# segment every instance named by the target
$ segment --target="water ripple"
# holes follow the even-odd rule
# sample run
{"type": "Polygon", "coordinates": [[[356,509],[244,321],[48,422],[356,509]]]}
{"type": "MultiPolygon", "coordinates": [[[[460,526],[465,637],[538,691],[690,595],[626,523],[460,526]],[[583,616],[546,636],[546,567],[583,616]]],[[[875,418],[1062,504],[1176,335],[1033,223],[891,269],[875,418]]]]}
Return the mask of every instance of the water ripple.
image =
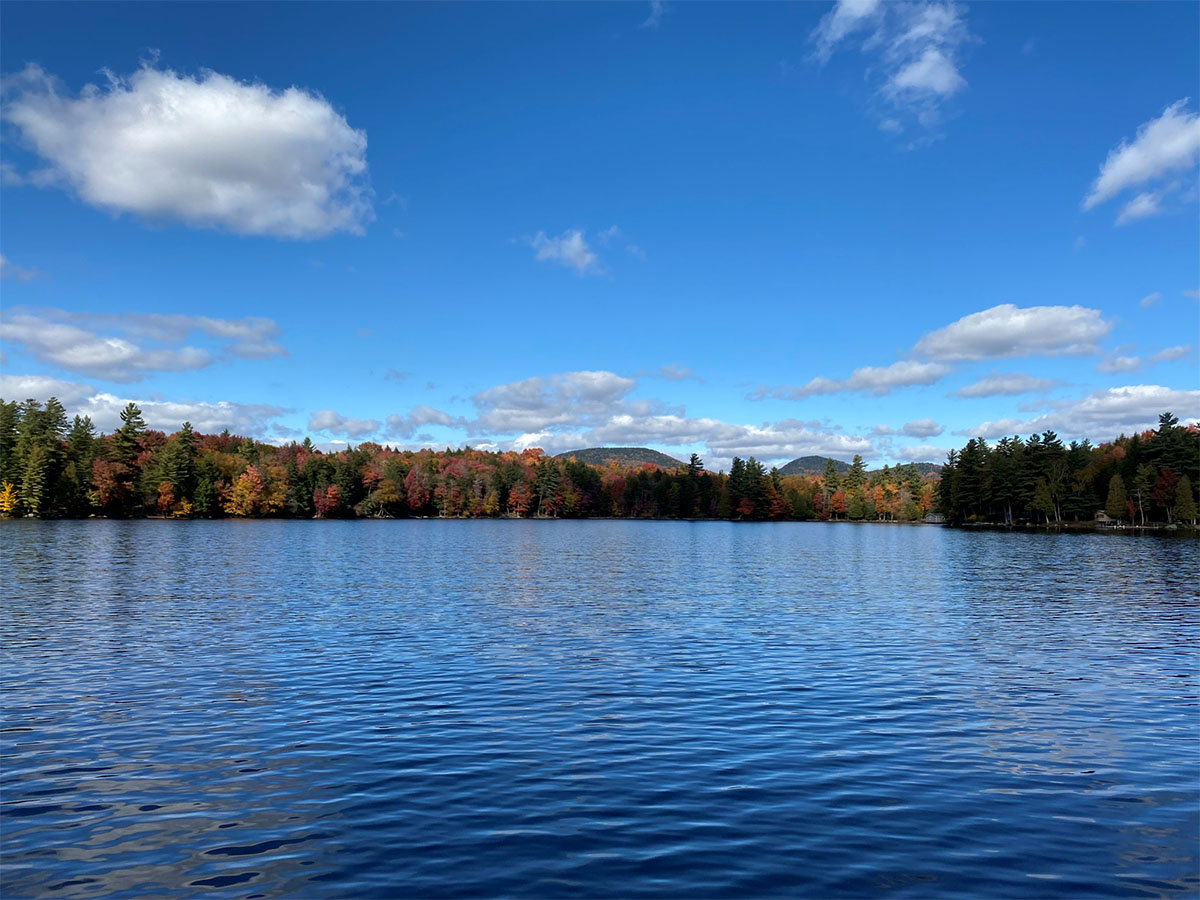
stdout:
{"type": "Polygon", "coordinates": [[[1181,897],[1200,893],[1196,845],[1200,835],[1196,542],[1089,535],[1011,535],[900,527],[638,522],[2,522],[7,576],[1,588],[0,846],[5,897],[441,897],[462,896],[1181,897]]]}

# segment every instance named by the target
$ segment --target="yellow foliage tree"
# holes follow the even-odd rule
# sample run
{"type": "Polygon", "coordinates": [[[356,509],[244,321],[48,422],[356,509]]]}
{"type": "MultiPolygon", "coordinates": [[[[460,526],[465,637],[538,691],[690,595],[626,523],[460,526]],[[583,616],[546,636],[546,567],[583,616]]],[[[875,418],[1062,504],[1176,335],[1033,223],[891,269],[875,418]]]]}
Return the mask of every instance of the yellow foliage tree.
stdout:
{"type": "Polygon", "coordinates": [[[261,474],[255,466],[250,465],[235,482],[229,496],[224,505],[225,512],[231,515],[244,517],[253,515],[258,511],[264,488],[264,484],[261,474]]]}
{"type": "Polygon", "coordinates": [[[0,515],[6,517],[10,517],[16,509],[19,502],[18,494],[14,485],[10,482],[5,481],[0,488],[0,515]]]}

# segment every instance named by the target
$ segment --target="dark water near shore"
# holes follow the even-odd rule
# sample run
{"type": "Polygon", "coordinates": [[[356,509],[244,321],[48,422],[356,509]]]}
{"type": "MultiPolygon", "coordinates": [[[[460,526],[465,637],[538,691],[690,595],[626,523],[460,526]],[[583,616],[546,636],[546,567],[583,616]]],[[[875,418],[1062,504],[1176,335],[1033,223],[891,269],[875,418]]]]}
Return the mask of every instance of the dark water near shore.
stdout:
{"type": "Polygon", "coordinates": [[[233,522],[3,522],[0,826],[4,897],[435,897],[701,897],[705,896],[936,897],[1197,896],[1200,745],[1196,540],[968,533],[937,528],[605,521],[233,522]]]}

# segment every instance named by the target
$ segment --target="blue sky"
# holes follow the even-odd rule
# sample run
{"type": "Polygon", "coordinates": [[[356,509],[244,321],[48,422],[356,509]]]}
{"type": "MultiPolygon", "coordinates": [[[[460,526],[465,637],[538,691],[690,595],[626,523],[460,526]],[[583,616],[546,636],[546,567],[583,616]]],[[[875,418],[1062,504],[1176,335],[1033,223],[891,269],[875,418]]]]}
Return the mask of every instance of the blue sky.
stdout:
{"type": "Polygon", "coordinates": [[[172,431],[182,419],[270,439],[547,448],[631,444],[705,456],[715,469],[736,454],[779,462],[810,453],[885,462],[940,458],[967,438],[1046,429],[1099,439],[1153,424],[1163,409],[1200,417],[1197,186],[1200,6],[1182,3],[841,3],[5,4],[0,10],[3,95],[2,278],[3,397],[57,396],[107,430],[124,401],[139,400],[151,424],[172,431]]]}

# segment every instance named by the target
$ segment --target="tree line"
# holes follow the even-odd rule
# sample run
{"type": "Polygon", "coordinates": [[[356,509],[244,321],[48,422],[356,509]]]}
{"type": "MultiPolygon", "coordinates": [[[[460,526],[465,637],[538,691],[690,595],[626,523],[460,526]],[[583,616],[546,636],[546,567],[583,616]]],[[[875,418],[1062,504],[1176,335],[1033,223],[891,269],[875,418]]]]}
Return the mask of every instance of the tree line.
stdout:
{"type": "Polygon", "coordinates": [[[1142,526],[1175,522],[1195,523],[1197,516],[1196,488],[1200,486],[1200,431],[1194,426],[1180,426],[1178,418],[1168,412],[1160,415],[1158,428],[1127,436],[1094,447],[1088,440],[1066,444],[1051,430],[1025,439],[1005,437],[992,446],[978,437],[947,456],[938,490],[938,506],[951,523],[981,522],[1010,524],[1023,521],[1042,524],[1094,521],[1100,512],[1116,522],[1142,526]]]}
{"type": "Polygon", "coordinates": [[[321,452],[309,439],[278,446],[227,433],[200,435],[186,421],[173,435],[147,428],[140,409],[131,402],[120,414],[121,425],[109,434],[99,434],[86,416],[69,417],[61,402],[51,397],[44,405],[35,400],[0,402],[0,515],[40,517],[271,517],[322,518],[432,516],[455,517],[577,517],[700,518],[752,520],[918,520],[930,511],[936,499],[935,483],[909,464],[868,473],[860,456],[841,477],[830,462],[822,476],[784,476],[755,459],[734,458],[729,473],[708,471],[697,454],[680,467],[593,465],[570,458],[551,458],[539,450],[492,452],[472,448],[410,451],[367,442],[335,452],[321,452]]]}

